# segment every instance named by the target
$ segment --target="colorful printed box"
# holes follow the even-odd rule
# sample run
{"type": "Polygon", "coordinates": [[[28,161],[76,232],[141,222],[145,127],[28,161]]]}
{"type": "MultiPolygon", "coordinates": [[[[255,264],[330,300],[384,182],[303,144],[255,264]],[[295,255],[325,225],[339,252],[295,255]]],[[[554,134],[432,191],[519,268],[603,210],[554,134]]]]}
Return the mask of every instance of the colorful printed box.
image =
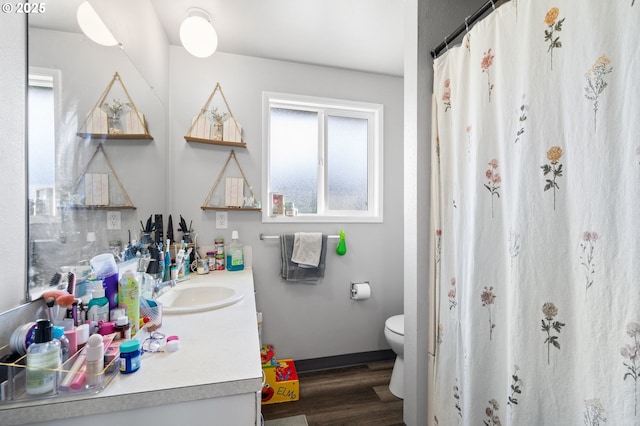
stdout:
{"type": "Polygon", "coordinates": [[[273,367],[264,366],[263,370],[266,379],[262,389],[262,405],[294,401],[299,400],[299,382],[297,373],[293,360],[289,359],[277,360],[277,366],[273,367]]]}

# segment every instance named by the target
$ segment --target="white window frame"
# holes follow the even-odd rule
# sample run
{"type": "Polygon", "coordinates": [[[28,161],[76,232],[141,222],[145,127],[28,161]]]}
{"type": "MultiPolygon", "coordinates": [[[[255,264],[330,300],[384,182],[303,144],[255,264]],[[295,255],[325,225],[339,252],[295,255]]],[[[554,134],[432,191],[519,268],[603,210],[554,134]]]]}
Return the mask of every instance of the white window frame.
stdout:
{"type": "Polygon", "coordinates": [[[273,92],[263,92],[263,103],[262,188],[262,223],[383,223],[383,104],[378,104],[273,92]],[[270,209],[270,166],[269,162],[270,142],[270,111],[272,107],[313,111],[319,113],[319,130],[320,134],[318,176],[318,214],[299,214],[295,216],[272,216],[270,209]],[[325,139],[327,124],[325,118],[328,114],[346,117],[364,118],[369,120],[368,137],[368,211],[347,210],[331,211],[326,210],[327,194],[325,194],[327,173],[324,163],[327,148],[325,139]]]}

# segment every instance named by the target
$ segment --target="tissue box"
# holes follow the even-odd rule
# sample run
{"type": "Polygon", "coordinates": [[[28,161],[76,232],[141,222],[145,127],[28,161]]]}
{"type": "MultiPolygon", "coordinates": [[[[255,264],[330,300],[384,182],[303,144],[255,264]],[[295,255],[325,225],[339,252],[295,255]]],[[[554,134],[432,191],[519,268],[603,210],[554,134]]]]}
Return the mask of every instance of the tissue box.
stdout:
{"type": "Polygon", "coordinates": [[[262,405],[294,401],[299,400],[299,382],[297,373],[293,360],[289,359],[277,360],[277,364],[275,367],[269,366],[263,366],[263,371],[265,375],[265,383],[262,389],[262,405]]]}

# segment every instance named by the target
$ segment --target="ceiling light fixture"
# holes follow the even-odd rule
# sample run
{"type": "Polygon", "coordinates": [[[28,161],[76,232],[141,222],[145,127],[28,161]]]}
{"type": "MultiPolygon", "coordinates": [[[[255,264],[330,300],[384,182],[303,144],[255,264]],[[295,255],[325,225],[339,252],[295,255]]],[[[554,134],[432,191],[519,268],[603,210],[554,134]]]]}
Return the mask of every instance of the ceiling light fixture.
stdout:
{"type": "Polygon", "coordinates": [[[119,44],[115,38],[91,5],[87,0],[86,2],[81,3],[77,11],[77,21],[83,33],[93,41],[104,46],[113,46],[119,44]]]}
{"type": "Polygon", "coordinates": [[[207,57],[213,54],[217,48],[218,42],[217,34],[211,22],[211,17],[205,10],[198,8],[192,8],[187,11],[188,17],[182,23],[180,27],[180,39],[182,44],[187,51],[194,56],[201,58],[207,57]]]}

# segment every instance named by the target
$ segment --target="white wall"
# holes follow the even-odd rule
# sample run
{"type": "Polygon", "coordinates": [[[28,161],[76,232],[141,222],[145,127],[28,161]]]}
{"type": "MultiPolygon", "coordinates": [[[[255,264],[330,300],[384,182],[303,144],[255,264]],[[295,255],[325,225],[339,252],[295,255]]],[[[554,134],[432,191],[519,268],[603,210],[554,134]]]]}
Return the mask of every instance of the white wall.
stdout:
{"type": "MultiPolygon", "coordinates": [[[[264,315],[263,342],[275,345],[277,357],[304,359],[388,349],[383,333],[384,321],[390,316],[402,312],[403,287],[402,184],[403,99],[401,78],[218,53],[204,60],[192,57],[181,48],[171,46],[170,135],[171,146],[170,209],[175,223],[180,214],[192,222],[202,244],[211,244],[216,237],[230,238],[232,229],[238,229],[241,241],[252,246],[257,305],[264,315]],[[191,120],[202,107],[215,87],[216,81],[220,83],[231,110],[243,127],[246,149],[235,148],[236,155],[257,196],[261,196],[262,114],[262,91],[269,91],[337,98],[384,104],[384,168],[384,224],[262,224],[259,212],[229,212],[229,230],[215,230],[215,211],[201,211],[201,206],[229,154],[231,148],[184,142],[191,120]],[[325,278],[317,285],[289,284],[279,278],[280,258],[278,240],[259,240],[259,233],[274,235],[299,231],[318,231],[336,235],[341,227],[347,233],[348,254],[342,258],[335,254],[336,239],[330,242],[325,278]],[[356,302],[349,298],[350,281],[371,281],[372,299],[356,302]]],[[[228,168],[240,176],[233,160],[228,168]]]]}
{"type": "Polygon", "coordinates": [[[6,272],[0,282],[0,290],[3,294],[0,298],[0,312],[25,302],[26,263],[26,188],[25,183],[26,169],[25,158],[26,154],[25,135],[25,79],[26,57],[24,49],[26,41],[26,19],[24,15],[3,13],[0,17],[0,88],[4,101],[0,103],[0,135],[2,139],[2,154],[0,158],[0,181],[3,187],[0,205],[0,234],[6,246],[0,259],[1,268],[6,272]]]}

